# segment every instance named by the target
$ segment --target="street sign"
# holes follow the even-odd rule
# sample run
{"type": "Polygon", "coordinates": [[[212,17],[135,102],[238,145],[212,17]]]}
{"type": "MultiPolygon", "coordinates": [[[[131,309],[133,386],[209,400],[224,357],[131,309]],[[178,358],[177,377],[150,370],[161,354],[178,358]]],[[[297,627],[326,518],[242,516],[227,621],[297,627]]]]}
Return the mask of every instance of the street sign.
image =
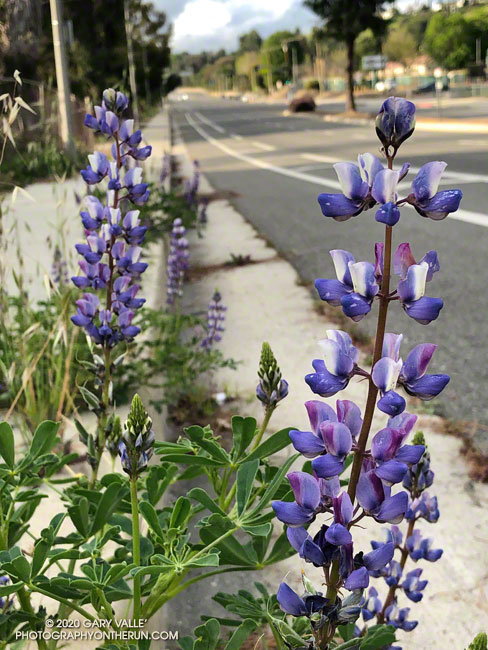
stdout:
{"type": "Polygon", "coordinates": [[[385,68],[387,60],[385,55],[371,55],[369,56],[362,56],[362,69],[366,71],[367,70],[380,70],[385,68]]]}

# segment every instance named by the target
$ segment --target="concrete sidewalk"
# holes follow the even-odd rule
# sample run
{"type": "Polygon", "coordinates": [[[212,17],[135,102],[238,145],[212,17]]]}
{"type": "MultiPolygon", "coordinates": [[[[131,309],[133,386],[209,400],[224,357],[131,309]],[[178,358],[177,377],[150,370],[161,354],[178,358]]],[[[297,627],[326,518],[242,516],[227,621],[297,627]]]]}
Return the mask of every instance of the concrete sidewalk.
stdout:
{"type": "MultiPolygon", "coordinates": [[[[242,360],[237,371],[221,370],[215,378],[218,389],[240,397],[232,412],[263,418],[262,408],[254,396],[261,343],[265,340],[270,342],[290,388],[289,396],[282,402],[273,416],[269,431],[276,431],[287,426],[307,429],[309,425],[303,403],[314,397],[302,378],[311,370],[311,360],[321,355],[316,341],[325,337],[327,329],[338,327],[317,313],[315,302],[289,263],[278,257],[243,217],[225,201],[214,201],[208,207],[208,223],[203,239],[190,234],[190,257],[192,269],[208,269],[198,280],[185,288],[184,302],[193,309],[203,310],[214,289],[218,288],[227,307],[226,328],[221,345],[223,355],[242,360]],[[250,255],[255,264],[239,267],[222,267],[232,254],[250,255]]],[[[422,522],[419,526],[424,535],[434,537],[433,548],[444,548],[444,556],[435,564],[407,562],[407,571],[420,566],[429,582],[422,603],[415,605],[401,596],[401,607],[411,606],[411,619],[419,621],[418,628],[410,634],[398,633],[404,650],[445,650],[463,650],[477,632],[485,629],[488,617],[488,486],[469,481],[466,466],[460,454],[461,442],[443,434],[443,420],[420,413],[417,429],[424,431],[437,478],[429,492],[439,496],[441,518],[434,527],[422,522]]],[[[291,586],[300,591],[300,570],[302,566],[313,580],[318,578],[314,567],[304,564],[297,556],[256,575],[233,573],[219,581],[203,582],[187,590],[167,605],[170,617],[174,617],[185,633],[199,622],[195,613],[222,616],[226,612],[211,600],[212,592],[249,588],[254,578],[263,581],[275,592],[284,577],[291,586]]],[[[365,518],[365,529],[355,528],[355,551],[368,551],[370,539],[381,539],[381,526],[365,518]]],[[[338,398],[354,400],[364,408],[366,383],[354,380],[338,398]]],[[[184,171],[190,172],[190,165],[184,145],[178,138],[174,150],[184,171]]],[[[375,419],[373,432],[384,426],[386,417],[381,415],[375,419]]],[[[203,175],[201,192],[211,192],[211,188],[203,175]]],[[[384,583],[373,581],[383,595],[386,591],[384,583]]],[[[336,398],[327,401],[333,405],[336,398]]]]}

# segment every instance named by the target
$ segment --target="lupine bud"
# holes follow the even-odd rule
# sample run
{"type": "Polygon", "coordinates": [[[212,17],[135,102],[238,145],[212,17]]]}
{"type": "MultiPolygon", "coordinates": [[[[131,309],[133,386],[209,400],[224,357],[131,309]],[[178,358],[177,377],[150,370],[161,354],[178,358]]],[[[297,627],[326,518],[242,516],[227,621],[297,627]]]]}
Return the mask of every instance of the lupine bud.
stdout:
{"type": "Polygon", "coordinates": [[[386,151],[392,146],[395,151],[413,133],[415,126],[415,105],[411,102],[405,99],[398,97],[391,97],[384,101],[376,118],[376,132],[386,151]]]}
{"type": "Polygon", "coordinates": [[[282,377],[281,372],[270,346],[267,342],[263,342],[258,375],[260,381],[256,389],[256,394],[259,400],[267,407],[275,407],[277,403],[286,397],[288,393],[288,383],[282,377]]]}
{"type": "Polygon", "coordinates": [[[155,437],[152,428],[152,421],[147,412],[138,394],[136,394],[132,400],[131,407],[128,417],[125,423],[125,430],[119,443],[119,453],[123,469],[132,478],[137,477],[147,466],[148,462],[152,455],[155,437]]]}
{"type": "Polygon", "coordinates": [[[103,91],[103,102],[105,110],[111,111],[119,115],[127,108],[128,104],[128,100],[127,96],[123,93],[110,88],[103,91]]]}
{"type": "Polygon", "coordinates": [[[469,646],[467,650],[487,650],[488,646],[488,639],[487,634],[483,632],[478,634],[469,646]]]}
{"type": "Polygon", "coordinates": [[[119,445],[122,435],[122,429],[120,417],[112,414],[109,420],[107,427],[107,433],[106,438],[107,444],[107,448],[112,456],[115,457],[118,455],[119,445]]]}

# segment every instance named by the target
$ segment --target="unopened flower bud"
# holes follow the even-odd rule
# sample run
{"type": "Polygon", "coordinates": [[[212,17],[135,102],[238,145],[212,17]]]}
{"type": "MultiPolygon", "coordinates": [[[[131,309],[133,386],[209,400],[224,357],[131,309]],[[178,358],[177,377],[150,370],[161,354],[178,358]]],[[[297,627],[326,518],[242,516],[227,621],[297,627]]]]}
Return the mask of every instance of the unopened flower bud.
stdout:
{"type": "Polygon", "coordinates": [[[376,118],[376,133],[387,153],[390,147],[395,151],[413,133],[415,126],[415,105],[411,102],[405,99],[398,97],[390,97],[384,101],[376,118]]]}
{"type": "Polygon", "coordinates": [[[274,407],[280,401],[286,397],[288,393],[288,383],[282,377],[281,372],[270,346],[267,342],[263,342],[258,375],[260,381],[256,389],[256,394],[259,400],[267,407],[274,407]]]}
{"type": "Polygon", "coordinates": [[[137,477],[147,466],[148,462],[152,455],[155,437],[152,428],[152,421],[147,412],[140,397],[136,394],[132,400],[131,407],[125,426],[125,430],[118,444],[118,449],[123,469],[128,473],[131,478],[137,477]]]}

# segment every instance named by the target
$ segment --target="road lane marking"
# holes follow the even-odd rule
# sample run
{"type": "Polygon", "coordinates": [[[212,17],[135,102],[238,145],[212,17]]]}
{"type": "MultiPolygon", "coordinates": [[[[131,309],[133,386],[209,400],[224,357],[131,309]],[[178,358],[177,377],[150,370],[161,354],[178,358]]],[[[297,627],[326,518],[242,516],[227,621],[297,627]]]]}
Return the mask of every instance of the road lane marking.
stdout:
{"type": "Polygon", "coordinates": [[[223,134],[226,133],[225,129],[218,125],[214,122],[210,120],[198,112],[195,112],[195,115],[203,122],[218,132],[223,134]]]}
{"type": "Polygon", "coordinates": [[[275,151],[276,149],[276,147],[272,145],[267,144],[256,141],[252,141],[252,144],[257,147],[260,148],[265,151],[275,151]]]}
{"type": "Polygon", "coordinates": [[[304,159],[318,162],[331,163],[343,162],[343,160],[335,157],[313,154],[303,153],[299,156],[304,159]]]}
{"type": "Polygon", "coordinates": [[[236,140],[241,140],[244,138],[240,135],[236,134],[230,134],[231,138],[235,139],[236,140]]]}
{"type": "MultiPolygon", "coordinates": [[[[186,112],[185,117],[187,121],[202,138],[228,155],[256,167],[306,182],[335,189],[341,189],[338,181],[278,166],[257,158],[237,152],[213,137],[204,130],[193,118],[190,113],[186,112]]],[[[448,218],[488,228],[488,216],[481,213],[461,209],[454,213],[448,215],[448,218]]],[[[315,156],[315,154],[302,154],[302,157],[315,156]]]]}

